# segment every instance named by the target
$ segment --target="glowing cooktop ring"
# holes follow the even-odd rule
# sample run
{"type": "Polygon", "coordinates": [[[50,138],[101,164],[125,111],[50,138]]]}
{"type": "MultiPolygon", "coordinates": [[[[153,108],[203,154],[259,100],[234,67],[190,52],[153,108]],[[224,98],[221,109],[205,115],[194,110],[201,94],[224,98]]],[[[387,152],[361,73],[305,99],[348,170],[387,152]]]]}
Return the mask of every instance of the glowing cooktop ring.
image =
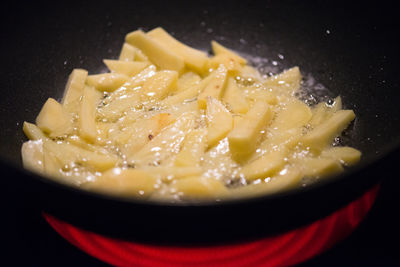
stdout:
{"type": "Polygon", "coordinates": [[[230,245],[221,245],[198,247],[186,247],[143,244],[106,237],[76,227],[45,213],[43,215],[52,228],[68,241],[86,253],[102,261],[115,266],[201,266],[267,266],[272,267],[291,266],[307,260],[324,251],[349,235],[359,224],[371,208],[379,190],[379,184],[358,199],[330,215],[310,224],[276,236],[266,237],[256,240],[230,245]]]}

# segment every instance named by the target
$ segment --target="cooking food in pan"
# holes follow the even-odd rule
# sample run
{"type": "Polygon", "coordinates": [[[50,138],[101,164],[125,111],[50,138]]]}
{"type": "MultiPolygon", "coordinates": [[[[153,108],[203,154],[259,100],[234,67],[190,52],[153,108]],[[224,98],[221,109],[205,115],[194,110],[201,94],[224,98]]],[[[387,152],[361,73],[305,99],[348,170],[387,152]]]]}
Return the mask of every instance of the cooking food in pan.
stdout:
{"type": "Polygon", "coordinates": [[[85,189],[123,196],[177,201],[207,198],[217,199],[245,197],[272,193],[311,183],[343,171],[344,167],[358,162],[362,153],[355,148],[339,145],[336,139],[356,117],[354,111],[343,109],[340,96],[330,101],[310,105],[301,100],[305,92],[299,67],[294,67],[275,75],[262,74],[242,56],[214,41],[211,42],[213,57],[179,42],[162,28],[156,28],[146,33],[140,30],[127,34],[118,60],[105,59],[104,63],[111,72],[91,75],[84,69],[75,69],[70,75],[61,101],[50,98],[46,101],[36,119],[35,125],[25,121],[23,129],[29,140],[22,145],[22,155],[24,166],[47,177],[85,189]]]}

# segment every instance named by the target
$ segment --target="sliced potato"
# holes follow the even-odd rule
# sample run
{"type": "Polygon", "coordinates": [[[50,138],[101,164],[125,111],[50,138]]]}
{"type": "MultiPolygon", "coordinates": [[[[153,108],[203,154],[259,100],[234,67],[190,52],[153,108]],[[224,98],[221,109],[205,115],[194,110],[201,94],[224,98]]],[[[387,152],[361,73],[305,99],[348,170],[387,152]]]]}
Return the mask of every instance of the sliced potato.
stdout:
{"type": "Polygon", "coordinates": [[[94,86],[97,90],[101,91],[112,92],[123,85],[130,78],[126,75],[118,73],[105,73],[103,74],[89,75],[86,80],[86,83],[90,86],[94,86]]]}
{"type": "Polygon", "coordinates": [[[149,66],[149,63],[145,62],[136,62],[128,61],[114,60],[107,59],[103,60],[108,69],[112,72],[123,74],[129,76],[133,76],[138,74],[139,73],[148,66],[149,66]]]}
{"type": "Polygon", "coordinates": [[[283,168],[285,164],[285,155],[280,151],[274,151],[276,152],[271,152],[263,155],[259,158],[249,163],[244,165],[241,171],[241,173],[246,179],[251,181],[253,180],[266,178],[274,174],[283,168]]]}
{"type": "Polygon", "coordinates": [[[242,161],[246,159],[254,152],[256,148],[256,144],[260,137],[262,128],[268,124],[272,117],[272,112],[268,104],[261,102],[256,102],[255,104],[248,112],[243,118],[233,129],[228,136],[230,150],[234,159],[237,161],[242,161]]]}
{"type": "Polygon", "coordinates": [[[213,53],[217,56],[221,54],[226,54],[233,58],[234,60],[239,62],[241,64],[246,64],[247,62],[244,58],[240,56],[236,53],[229,49],[214,41],[211,42],[213,53]]]}
{"type": "Polygon", "coordinates": [[[122,153],[128,158],[132,157],[134,154],[155,137],[167,126],[174,121],[174,117],[167,113],[161,113],[153,116],[154,117],[148,118],[140,119],[120,131],[109,134],[111,139],[119,146],[122,153]]]}
{"type": "Polygon", "coordinates": [[[209,97],[207,100],[207,110],[206,112],[208,128],[207,129],[207,137],[208,147],[211,147],[218,143],[221,139],[225,138],[231,130],[233,126],[233,120],[232,115],[225,107],[221,102],[213,98],[209,97]]]}
{"type": "Polygon", "coordinates": [[[102,154],[98,152],[89,151],[73,145],[65,143],[57,143],[50,140],[43,141],[44,150],[51,153],[53,157],[57,158],[58,161],[62,163],[61,166],[72,165],[70,164],[78,163],[83,165],[92,167],[99,171],[104,171],[113,167],[114,167],[118,160],[118,158],[111,154],[102,154]]]}
{"type": "Polygon", "coordinates": [[[149,62],[149,60],[145,54],[142,51],[135,47],[127,43],[124,43],[120,53],[119,60],[122,61],[136,61],[134,60],[145,62],[149,62]]]}
{"type": "Polygon", "coordinates": [[[235,75],[239,73],[241,71],[242,67],[240,60],[235,57],[233,57],[229,54],[225,53],[221,54],[219,54],[215,56],[210,60],[209,65],[210,68],[218,68],[219,65],[224,65],[230,74],[235,75]]]}
{"type": "Polygon", "coordinates": [[[195,177],[190,177],[183,179],[179,179],[171,186],[173,190],[179,194],[183,198],[201,198],[218,197],[222,197],[226,196],[229,192],[227,188],[225,187],[223,183],[215,179],[211,178],[200,177],[194,176],[195,177]]]}
{"type": "Polygon", "coordinates": [[[45,172],[44,171],[44,162],[43,145],[43,141],[39,139],[40,140],[32,141],[28,141],[23,143],[21,150],[21,154],[24,168],[28,169],[34,172],[41,173],[45,172]]]}
{"type": "Polygon", "coordinates": [[[150,37],[146,35],[143,31],[137,30],[126,35],[126,42],[138,48],[145,53],[145,54],[151,61],[162,69],[170,70],[174,70],[178,72],[182,71],[184,67],[184,62],[183,58],[167,48],[161,43],[155,39],[150,37]]]}
{"type": "Polygon", "coordinates": [[[354,164],[358,163],[361,157],[361,152],[358,150],[354,148],[350,147],[333,147],[326,150],[322,150],[321,157],[334,159],[348,166],[354,165],[354,164]]]}
{"type": "Polygon", "coordinates": [[[127,160],[138,166],[155,166],[163,164],[164,161],[170,159],[179,152],[182,143],[188,130],[193,128],[195,119],[195,113],[190,113],[183,114],[172,124],[167,127],[156,136],[136,153],[132,157],[128,157],[127,160]]]}
{"type": "Polygon", "coordinates": [[[143,85],[141,93],[142,99],[151,99],[156,100],[163,99],[165,96],[176,88],[178,76],[178,73],[175,71],[163,70],[165,71],[160,71],[145,81],[143,85]]]}
{"type": "Polygon", "coordinates": [[[205,72],[209,60],[205,52],[200,51],[188,46],[178,41],[164,30],[163,28],[159,27],[154,29],[147,33],[147,35],[158,41],[167,47],[171,51],[183,58],[184,62],[188,67],[193,69],[198,72],[201,73],[205,72]]]}
{"type": "Polygon", "coordinates": [[[206,147],[206,143],[207,139],[206,138],[207,130],[202,128],[199,129],[195,129],[186,136],[182,147],[175,159],[175,165],[182,167],[195,166],[199,166],[200,161],[204,154],[206,147]]]}
{"type": "Polygon", "coordinates": [[[229,196],[233,198],[254,197],[271,194],[288,190],[294,188],[300,184],[301,179],[303,176],[301,172],[292,168],[285,169],[279,174],[270,178],[265,181],[264,180],[259,183],[252,184],[231,189],[229,196]]]}
{"type": "Polygon", "coordinates": [[[288,103],[277,115],[274,120],[271,124],[271,128],[278,130],[285,130],[293,128],[297,128],[306,125],[311,118],[312,114],[311,110],[306,104],[299,100],[293,100],[288,103]]]}
{"type": "Polygon", "coordinates": [[[155,190],[155,186],[159,183],[156,178],[151,175],[143,170],[131,169],[125,169],[115,168],[107,171],[93,181],[83,184],[83,188],[100,191],[100,192],[110,194],[121,196],[142,197],[147,197],[155,190]]]}
{"type": "Polygon", "coordinates": [[[78,113],[79,109],[79,105],[81,96],[82,96],[85,83],[86,79],[88,75],[88,71],[81,69],[74,69],[70,75],[64,91],[64,95],[61,102],[65,109],[67,111],[71,113],[78,113]]]}
{"type": "Polygon", "coordinates": [[[330,118],[317,126],[303,137],[301,141],[304,146],[308,147],[313,150],[317,151],[321,151],[325,147],[331,143],[335,137],[339,135],[348,125],[355,117],[355,113],[351,110],[339,110],[333,114],[330,118]]]}
{"type": "Polygon", "coordinates": [[[186,90],[194,86],[198,85],[201,81],[202,80],[200,76],[197,74],[193,72],[189,71],[181,75],[178,80],[176,93],[178,93],[186,90]]]}
{"type": "Polygon", "coordinates": [[[304,158],[300,160],[297,163],[299,167],[302,171],[303,172],[303,176],[308,177],[313,177],[317,178],[335,174],[339,173],[343,171],[343,168],[339,162],[333,159],[325,158],[304,158]]]}
{"type": "Polygon", "coordinates": [[[294,67],[292,68],[287,70],[280,74],[270,77],[264,81],[264,86],[268,88],[272,88],[279,91],[281,93],[287,93],[291,95],[295,93],[300,87],[302,78],[300,71],[298,67],[294,67]]]}
{"type": "Polygon", "coordinates": [[[243,114],[247,112],[249,109],[249,105],[244,96],[236,84],[235,80],[231,77],[230,78],[229,76],[228,81],[223,98],[223,101],[227,103],[232,111],[235,113],[239,113],[243,114]]]}
{"type": "Polygon", "coordinates": [[[79,132],[80,136],[90,142],[94,142],[96,138],[97,132],[95,120],[96,107],[101,97],[100,93],[93,88],[95,87],[90,87],[86,86],[84,89],[81,104],[79,115],[79,132]]]}
{"type": "Polygon", "coordinates": [[[206,108],[207,102],[207,97],[212,97],[219,100],[222,96],[224,92],[226,82],[227,78],[227,70],[224,65],[220,65],[216,71],[210,75],[213,75],[213,78],[209,83],[199,95],[198,98],[198,102],[199,108],[204,109],[206,108]]]}
{"type": "Polygon", "coordinates": [[[31,140],[36,140],[45,139],[47,138],[40,128],[38,127],[34,124],[26,122],[24,122],[23,125],[23,130],[26,136],[31,140]]]}
{"type": "Polygon", "coordinates": [[[73,131],[72,122],[72,118],[68,112],[64,109],[62,105],[52,98],[49,98],[44,105],[36,119],[36,124],[43,132],[47,133],[51,137],[55,137],[64,135],[68,134],[73,131]]]}
{"type": "Polygon", "coordinates": [[[161,106],[172,106],[177,104],[182,103],[185,101],[194,99],[200,92],[204,90],[205,87],[209,85],[212,80],[214,79],[214,75],[211,74],[201,81],[200,83],[189,88],[172,96],[168,97],[162,101],[161,102],[161,106]]]}

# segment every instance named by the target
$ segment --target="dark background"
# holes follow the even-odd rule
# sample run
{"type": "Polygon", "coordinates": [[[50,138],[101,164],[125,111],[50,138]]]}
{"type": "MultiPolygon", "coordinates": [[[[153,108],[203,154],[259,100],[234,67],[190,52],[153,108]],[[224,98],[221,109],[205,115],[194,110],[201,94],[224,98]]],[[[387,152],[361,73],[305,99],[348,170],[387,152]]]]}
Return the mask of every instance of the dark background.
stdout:
{"type": "MultiPolygon", "coordinates": [[[[49,22],[49,27],[45,29],[45,33],[52,33],[57,30],[51,26],[56,24],[59,29],[63,29],[62,25],[57,25],[57,13],[67,6],[72,20],[70,25],[64,25],[65,28],[77,27],[79,31],[79,16],[90,16],[90,12],[86,14],[79,12],[81,3],[72,1],[59,3],[43,2],[28,3],[23,1],[12,3],[3,3],[0,9],[1,25],[0,23],[1,35],[0,52],[2,56],[2,76],[1,85],[6,84],[12,79],[18,84],[37,83],[42,80],[47,80],[46,86],[53,87],[52,92],[61,92],[58,88],[65,83],[66,76],[54,76],[58,69],[68,70],[78,66],[72,66],[70,62],[78,62],[92,71],[99,71],[100,57],[98,62],[84,62],[89,58],[94,58],[99,50],[104,57],[115,56],[116,52],[108,50],[109,40],[105,37],[94,44],[93,54],[85,54],[80,58],[72,59],[64,64],[64,60],[59,62],[50,57],[58,51],[46,51],[46,45],[34,40],[44,32],[39,28],[34,27],[44,20],[49,22]],[[34,69],[29,69],[31,81],[25,81],[23,76],[5,77],[8,70],[14,72],[19,67],[23,73],[24,57],[32,51],[38,52],[32,58],[37,61],[34,65],[42,65],[50,67],[45,74],[34,69]],[[18,43],[14,44],[22,50],[14,51],[11,57],[5,47],[17,40],[24,40],[24,44],[18,43]],[[25,32],[28,22],[31,31],[25,32]]],[[[30,199],[19,194],[18,185],[3,169],[0,181],[0,198],[1,218],[0,239],[3,245],[0,254],[0,266],[107,266],[75,248],[55,233],[42,218],[40,208],[30,199]]],[[[376,203],[367,218],[350,237],[327,252],[301,266],[400,266],[399,246],[400,232],[400,220],[398,215],[400,200],[400,177],[398,172],[382,173],[382,187],[376,203]]],[[[340,19],[356,24],[360,24],[366,30],[353,33],[358,37],[357,43],[363,43],[368,46],[368,41],[379,41],[380,48],[387,47],[392,55],[398,47],[397,38],[399,26],[397,8],[389,1],[360,2],[328,1],[286,1],[288,10],[275,10],[284,16],[297,15],[315,23],[319,23],[313,11],[324,9],[330,15],[319,22],[328,26],[330,21],[340,19]],[[305,14],[295,14],[298,6],[310,5],[305,14]],[[371,28],[376,29],[376,34],[373,38],[367,35],[371,28]]],[[[89,19],[91,29],[101,32],[114,26],[89,19]]],[[[383,69],[376,73],[376,79],[390,81],[390,77],[398,76],[397,72],[389,73],[383,69]]],[[[384,128],[384,124],[395,124],[399,127],[398,121],[384,120],[378,125],[364,125],[366,129],[377,132],[376,128],[384,128]]],[[[237,19],[245,13],[246,6],[252,6],[251,1],[242,1],[236,13],[237,19]]],[[[174,1],[159,1],[154,16],[164,11],[163,5],[169,5],[174,1]]],[[[385,101],[396,96],[377,94],[369,97],[378,101],[385,101]]],[[[84,38],[81,40],[65,42],[76,48],[80,48],[80,42],[85,42],[84,38]]],[[[37,92],[45,99],[51,94],[48,90],[42,90],[37,92]]],[[[3,147],[14,147],[8,140],[0,140],[3,147]]],[[[278,1],[264,1],[271,10],[278,1]]],[[[2,86],[3,101],[10,92],[2,86]]],[[[0,137],[9,135],[6,128],[0,132],[0,137]]],[[[138,1],[138,7],[131,12],[140,12],[140,8],[143,3],[138,1]]],[[[131,29],[119,29],[121,36],[131,29]]],[[[120,46],[120,40],[114,40],[113,47],[120,46]]],[[[393,58],[382,58],[382,62],[392,60],[391,64],[394,64],[393,58]]],[[[22,135],[19,131],[15,138],[20,141],[22,135]]],[[[391,162],[396,166],[400,157],[391,162]]],[[[155,16],[155,26],[161,25],[155,16]]],[[[37,114],[36,110],[30,113],[32,118],[37,114]]],[[[86,7],[97,3],[83,3],[86,7]]],[[[61,34],[56,38],[70,38],[61,34]]],[[[108,1],[109,5],[118,4],[114,1],[108,1]]],[[[217,12],[223,12],[224,8],[218,7],[217,12]]],[[[201,13],[202,19],[210,14],[201,13]]],[[[365,72],[369,67],[360,65],[365,72]]],[[[390,87],[398,84],[381,85],[390,87]]],[[[172,7],[166,6],[166,10],[170,11],[172,7]]],[[[0,106],[0,111],[3,112],[4,106],[0,106]]],[[[105,20],[108,20],[107,16],[105,8],[105,20]]],[[[237,4],[234,0],[229,4],[237,4]]],[[[215,16],[212,20],[219,20],[215,16]]],[[[377,54],[383,53],[380,49],[377,54]]],[[[306,10],[301,8],[299,12],[306,10]]],[[[371,58],[377,55],[371,54],[371,58]]]]}
{"type": "MultiPolygon", "coordinates": [[[[1,228],[0,239],[2,243],[1,256],[1,266],[107,266],[107,265],[87,255],[70,244],[57,234],[44,220],[41,216],[41,212],[38,208],[31,205],[29,199],[22,199],[9,191],[0,197],[3,208],[1,220],[4,224],[1,228]]],[[[330,250],[302,265],[304,267],[331,266],[400,266],[399,246],[400,234],[400,217],[398,216],[400,199],[399,192],[400,183],[397,176],[393,176],[384,180],[378,198],[367,217],[349,238],[340,243],[330,250]]]]}

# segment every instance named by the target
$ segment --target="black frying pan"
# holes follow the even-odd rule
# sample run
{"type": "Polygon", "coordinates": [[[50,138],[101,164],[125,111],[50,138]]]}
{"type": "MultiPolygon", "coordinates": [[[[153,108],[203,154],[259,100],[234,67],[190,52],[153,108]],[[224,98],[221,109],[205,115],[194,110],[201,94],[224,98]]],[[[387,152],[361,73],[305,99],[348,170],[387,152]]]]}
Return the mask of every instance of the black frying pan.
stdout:
{"type": "Polygon", "coordinates": [[[395,8],[382,3],[378,5],[333,2],[245,1],[178,2],[153,0],[136,2],[98,1],[91,3],[27,3],[7,4],[2,7],[2,27],[0,88],[2,93],[0,100],[1,117],[0,124],[0,152],[1,190],[11,190],[17,198],[23,198],[51,214],[84,228],[119,237],[161,242],[200,241],[210,242],[263,236],[296,227],[326,215],[359,196],[388,175],[398,175],[397,154],[400,150],[400,125],[398,57],[397,27],[395,8]],[[33,121],[47,97],[61,98],[67,77],[73,68],[86,68],[92,73],[106,71],[101,59],[117,57],[126,33],[139,28],[148,30],[161,25],[178,39],[196,48],[210,50],[210,41],[214,39],[235,50],[277,61],[279,71],[298,64],[304,75],[312,74],[318,82],[331,90],[329,97],[341,95],[346,108],[354,109],[358,117],[342,139],[345,144],[349,144],[363,151],[363,157],[359,165],[334,178],[324,180],[317,184],[289,192],[251,199],[216,203],[180,204],[155,203],[104,196],[61,185],[22,169],[20,154],[21,143],[26,140],[22,131],[22,121],[33,121]],[[277,54],[285,55],[282,60],[277,54]]]}

